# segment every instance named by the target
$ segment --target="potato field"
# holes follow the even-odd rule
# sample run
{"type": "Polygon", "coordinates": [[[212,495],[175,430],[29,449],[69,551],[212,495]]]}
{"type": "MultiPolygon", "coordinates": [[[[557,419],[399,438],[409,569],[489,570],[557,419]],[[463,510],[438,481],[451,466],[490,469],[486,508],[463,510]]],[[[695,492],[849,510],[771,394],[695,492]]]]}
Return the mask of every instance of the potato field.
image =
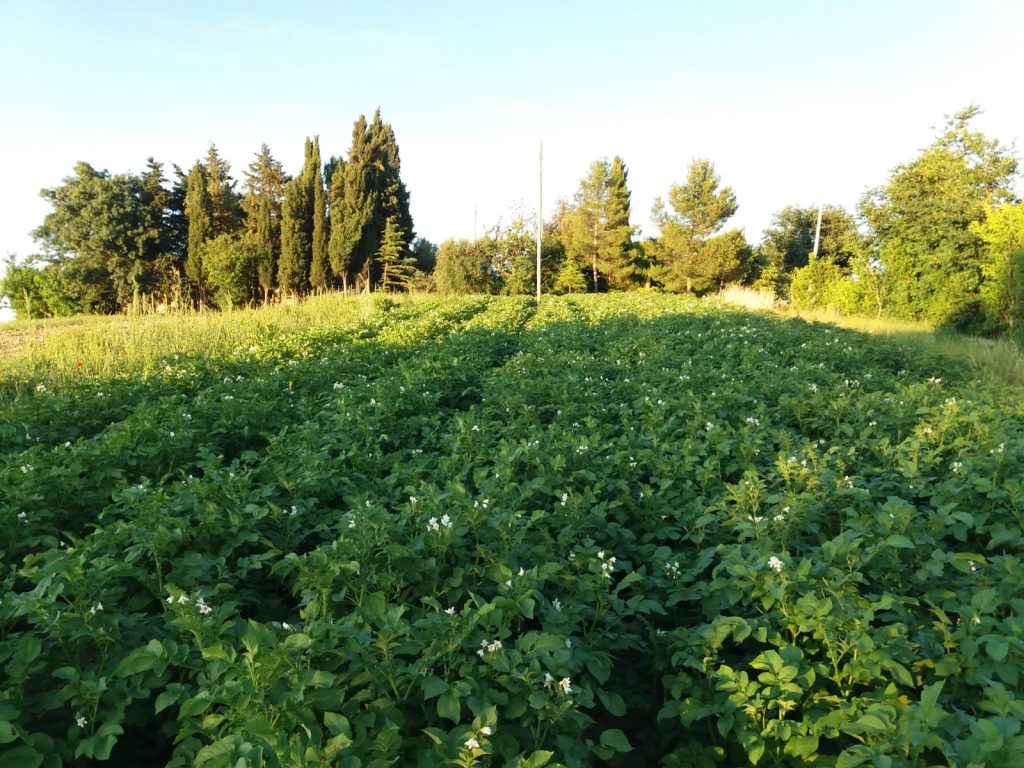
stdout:
{"type": "Polygon", "coordinates": [[[1018,389],[981,384],[955,362],[860,334],[671,296],[626,294],[528,299],[506,297],[338,302],[334,325],[302,331],[241,327],[231,355],[168,352],[157,365],[98,377],[74,359],[29,381],[0,381],[0,766],[401,767],[688,766],[1021,766],[1024,761],[1024,399],[1018,389]]]}

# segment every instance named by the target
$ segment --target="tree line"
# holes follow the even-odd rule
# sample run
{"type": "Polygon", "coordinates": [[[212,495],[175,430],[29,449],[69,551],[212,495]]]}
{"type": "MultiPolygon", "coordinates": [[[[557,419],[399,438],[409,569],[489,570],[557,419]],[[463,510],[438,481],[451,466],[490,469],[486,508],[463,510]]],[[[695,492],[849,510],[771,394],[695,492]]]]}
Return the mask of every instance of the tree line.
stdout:
{"type": "Polygon", "coordinates": [[[164,174],[164,165],[150,158],[143,173],[110,174],[81,161],[61,185],[40,192],[53,208],[33,234],[43,251],[19,266],[9,257],[3,285],[19,312],[38,316],[121,311],[141,300],[176,307],[210,306],[227,307],[340,289],[407,288],[412,282],[415,233],[394,130],[377,112],[369,123],[363,115],[354,124],[348,157],[321,158],[319,137],[306,138],[302,171],[290,178],[265,143],[245,171],[242,190],[215,145],[186,172],[175,164],[171,181],[164,174]]]}
{"type": "MultiPolygon", "coordinates": [[[[475,240],[448,240],[438,247],[415,236],[394,133],[378,112],[369,124],[362,116],[355,123],[348,157],[321,160],[318,138],[307,139],[302,172],[290,179],[265,145],[247,169],[241,194],[215,147],[186,173],[175,165],[175,180],[168,186],[160,164],[150,160],[144,173],[112,176],[81,162],[61,186],[41,192],[54,208],[34,234],[44,251],[24,266],[8,262],[4,288],[20,311],[44,314],[119,310],[142,297],[177,304],[230,306],[338,289],[385,290],[433,289],[447,293],[477,292],[527,294],[534,292],[536,248],[533,214],[519,211],[475,240]]],[[[863,195],[854,213],[834,205],[823,205],[817,254],[813,254],[819,208],[789,205],[776,213],[760,244],[751,245],[741,230],[725,228],[739,206],[734,189],[723,184],[710,159],[694,159],[683,182],[670,185],[665,199],[655,199],[651,216],[660,233],[641,238],[633,225],[627,166],[621,157],[593,161],[572,199],[559,201],[543,232],[542,279],[544,291],[560,293],[645,289],[705,294],[733,282],[767,290],[801,308],[830,307],[841,311],[920,319],[979,332],[1019,331],[1024,319],[1024,209],[1012,190],[1019,166],[1012,150],[971,127],[980,110],[971,106],[949,117],[935,140],[914,159],[893,169],[886,182],[863,195]]]]}
{"type": "MultiPolygon", "coordinates": [[[[834,204],[817,207],[786,206],[777,212],[758,245],[749,244],[741,230],[724,228],[739,206],[733,189],[723,184],[710,159],[693,160],[684,183],[671,185],[666,199],[656,198],[651,214],[660,231],[658,237],[638,238],[629,223],[630,201],[625,163],[618,157],[594,162],[571,201],[561,201],[552,219],[545,223],[542,280],[547,291],[562,292],[651,288],[699,295],[718,290],[727,283],[739,283],[768,291],[799,308],[825,307],[848,313],[916,319],[978,333],[1019,333],[1024,325],[1024,207],[1013,191],[1019,164],[1012,150],[971,127],[980,110],[972,105],[951,116],[932,143],[913,160],[895,167],[885,183],[864,193],[854,213],[834,204]]],[[[529,293],[535,252],[526,235],[527,221],[521,217],[474,242],[453,240],[442,243],[436,254],[435,286],[448,292],[485,291],[529,293]]]]}

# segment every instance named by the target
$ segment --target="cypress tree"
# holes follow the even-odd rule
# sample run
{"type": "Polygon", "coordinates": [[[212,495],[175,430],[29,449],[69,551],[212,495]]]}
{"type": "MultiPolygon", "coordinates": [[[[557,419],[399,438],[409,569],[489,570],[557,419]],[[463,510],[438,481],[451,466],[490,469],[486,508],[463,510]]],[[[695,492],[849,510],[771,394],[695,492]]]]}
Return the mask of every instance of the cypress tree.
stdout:
{"type": "Polygon", "coordinates": [[[284,202],[282,208],[281,235],[281,253],[278,265],[278,282],[282,292],[286,294],[296,294],[304,289],[308,281],[310,247],[308,186],[300,176],[286,184],[284,202]]]}
{"type": "Polygon", "coordinates": [[[328,251],[332,272],[342,280],[343,288],[347,289],[350,277],[362,267],[358,262],[358,248],[372,213],[374,196],[369,192],[366,167],[353,162],[339,161],[332,175],[330,191],[330,233],[328,251]]]}
{"type": "Polygon", "coordinates": [[[346,176],[349,186],[346,196],[355,209],[367,216],[361,235],[350,260],[350,270],[357,273],[365,271],[368,288],[372,289],[377,276],[376,256],[382,243],[388,219],[393,216],[406,250],[414,238],[413,222],[409,207],[409,194],[400,177],[400,160],[398,147],[393,130],[389,124],[383,122],[378,108],[371,124],[367,125],[365,117],[361,115],[354,125],[352,145],[346,167],[346,176]]]}
{"type": "Polygon", "coordinates": [[[201,163],[196,162],[188,176],[185,200],[185,215],[188,222],[188,237],[185,270],[186,276],[193,287],[197,290],[202,302],[205,292],[205,284],[202,263],[203,246],[210,236],[212,215],[205,171],[201,163]]]}
{"type": "Polygon", "coordinates": [[[169,229],[165,224],[171,202],[170,192],[164,186],[166,179],[163,173],[163,165],[149,156],[146,171],[140,178],[141,222],[145,228],[145,234],[140,238],[142,266],[145,274],[144,290],[150,292],[159,282],[159,287],[165,294],[170,287],[169,281],[172,271],[173,263],[169,257],[170,250],[169,229]]]}
{"type": "Polygon", "coordinates": [[[318,135],[313,141],[309,172],[309,183],[311,190],[312,209],[311,214],[311,251],[310,282],[313,289],[319,292],[327,291],[330,278],[330,266],[328,262],[328,226],[319,142],[318,135]]]}
{"type": "Polygon", "coordinates": [[[359,235],[350,258],[350,269],[354,277],[366,269],[366,289],[372,291],[373,275],[373,259],[379,247],[383,221],[378,228],[379,177],[381,169],[376,163],[371,130],[367,125],[365,117],[361,115],[353,127],[352,142],[346,167],[347,199],[351,194],[353,207],[366,215],[359,230],[359,235]]]}
{"type": "Polygon", "coordinates": [[[257,278],[264,295],[264,303],[267,303],[274,284],[274,278],[276,270],[273,224],[271,216],[271,204],[269,198],[265,196],[261,198],[256,227],[256,264],[257,278]]]}

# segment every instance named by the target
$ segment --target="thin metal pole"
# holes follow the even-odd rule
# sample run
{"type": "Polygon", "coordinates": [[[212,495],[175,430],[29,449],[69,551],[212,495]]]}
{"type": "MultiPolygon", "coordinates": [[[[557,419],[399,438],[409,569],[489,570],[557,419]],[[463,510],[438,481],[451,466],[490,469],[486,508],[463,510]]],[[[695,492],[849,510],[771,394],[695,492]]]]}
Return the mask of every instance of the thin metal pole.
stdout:
{"type": "Polygon", "coordinates": [[[536,247],[536,299],[539,305],[541,297],[541,274],[542,240],[543,216],[542,212],[543,192],[543,143],[541,140],[539,150],[538,179],[538,197],[537,220],[536,247]]]}
{"type": "Polygon", "coordinates": [[[813,251],[813,256],[816,260],[818,254],[819,242],[822,217],[822,206],[820,203],[819,205],[813,251]]]}

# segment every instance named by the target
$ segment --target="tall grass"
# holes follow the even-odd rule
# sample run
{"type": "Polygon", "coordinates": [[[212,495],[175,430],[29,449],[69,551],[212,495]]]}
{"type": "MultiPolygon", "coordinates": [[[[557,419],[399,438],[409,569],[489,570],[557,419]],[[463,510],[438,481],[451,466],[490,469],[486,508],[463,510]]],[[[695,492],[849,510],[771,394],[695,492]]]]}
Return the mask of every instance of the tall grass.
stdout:
{"type": "MultiPolygon", "coordinates": [[[[54,384],[84,376],[104,377],[151,371],[167,356],[177,353],[202,353],[209,356],[231,356],[239,347],[283,333],[350,326],[372,317],[387,302],[415,304],[437,300],[433,294],[374,297],[331,294],[298,302],[253,309],[166,315],[100,316],[79,317],[56,321],[20,320],[0,327],[0,379],[8,390],[31,386],[39,382],[54,384]]],[[[770,292],[729,286],[715,300],[756,311],[772,311],[784,320],[799,318],[809,322],[825,323],[889,339],[895,344],[910,345],[959,360],[966,360],[977,378],[998,385],[1024,386],[1024,350],[1009,340],[981,339],[935,329],[926,323],[885,318],[851,317],[824,310],[798,312],[776,303],[770,292]]]]}
{"type": "MultiPolygon", "coordinates": [[[[380,302],[373,297],[332,294],[295,303],[252,309],[160,315],[96,317],[79,317],[76,322],[56,323],[37,321],[17,322],[0,334],[13,334],[18,342],[0,346],[0,378],[12,383],[46,382],[55,385],[72,378],[117,376],[129,372],[145,374],[152,371],[166,356],[178,353],[200,353],[210,356],[230,356],[240,347],[274,335],[316,329],[350,326],[380,311],[380,302]]],[[[421,302],[421,296],[400,299],[404,302],[421,302]]]]}
{"type": "Polygon", "coordinates": [[[754,311],[775,309],[776,304],[776,298],[773,291],[753,288],[733,284],[729,284],[722,288],[715,297],[720,302],[754,311]]]}
{"type": "Polygon", "coordinates": [[[829,310],[793,310],[789,308],[781,308],[776,310],[780,316],[790,319],[798,317],[808,322],[826,323],[864,333],[887,338],[898,344],[921,348],[929,352],[967,361],[975,377],[995,385],[1024,386],[1024,348],[1010,339],[988,339],[970,336],[946,330],[938,330],[926,322],[882,317],[848,316],[829,310]]]}

